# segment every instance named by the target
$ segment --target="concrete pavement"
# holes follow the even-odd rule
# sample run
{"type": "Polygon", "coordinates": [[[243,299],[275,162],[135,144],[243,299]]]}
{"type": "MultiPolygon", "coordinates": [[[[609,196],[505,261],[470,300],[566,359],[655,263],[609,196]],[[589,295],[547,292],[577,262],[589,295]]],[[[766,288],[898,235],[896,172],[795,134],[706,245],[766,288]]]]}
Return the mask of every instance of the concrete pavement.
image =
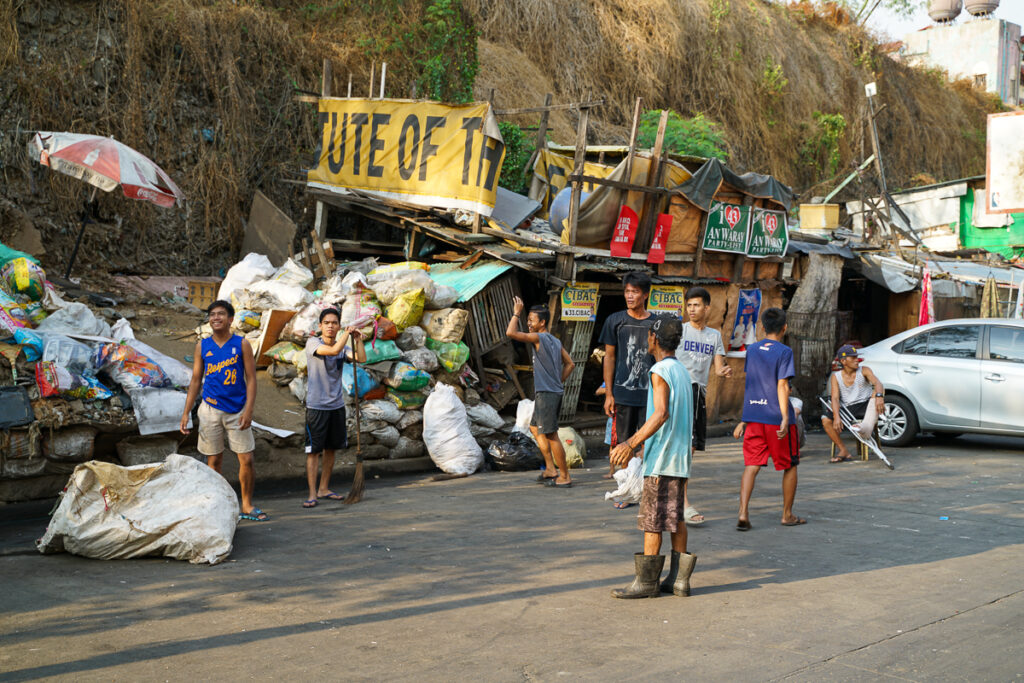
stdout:
{"type": "Polygon", "coordinates": [[[780,527],[780,474],[763,470],[752,500],[752,531],[734,531],[741,461],[737,442],[716,438],[696,461],[690,496],[710,521],[690,533],[690,550],[699,556],[691,598],[615,601],[608,591],[631,580],[632,552],[641,549],[634,508],[619,512],[603,499],[602,461],[589,460],[590,471],[576,471],[574,489],[558,491],[534,484],[534,473],[488,473],[454,481],[428,482],[421,476],[370,481],[365,501],[349,508],[333,502],[303,511],[301,489],[258,490],[258,503],[274,517],[269,523],[239,525],[231,561],[212,568],[159,559],[109,562],[35,554],[30,541],[42,534],[49,505],[29,504],[0,508],[0,585],[5,586],[0,625],[0,679],[16,681],[55,677],[89,680],[255,679],[450,680],[712,679],[719,680],[1008,680],[1024,676],[1024,570],[1024,440],[973,437],[924,439],[910,449],[892,449],[893,473],[877,462],[828,465],[824,437],[812,434],[801,467],[796,512],[810,521],[803,527],[780,527]]]}

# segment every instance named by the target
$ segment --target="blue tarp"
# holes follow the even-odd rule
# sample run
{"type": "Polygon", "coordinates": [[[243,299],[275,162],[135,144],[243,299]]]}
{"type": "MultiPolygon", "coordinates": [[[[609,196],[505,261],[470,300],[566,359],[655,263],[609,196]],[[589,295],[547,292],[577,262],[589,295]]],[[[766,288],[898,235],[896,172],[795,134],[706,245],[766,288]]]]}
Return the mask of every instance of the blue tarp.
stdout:
{"type": "Polygon", "coordinates": [[[461,271],[458,263],[435,264],[431,266],[430,275],[433,280],[439,284],[454,287],[460,294],[458,301],[463,302],[467,301],[481,291],[490,282],[511,268],[510,264],[495,260],[484,261],[482,260],[470,268],[461,271]]]}

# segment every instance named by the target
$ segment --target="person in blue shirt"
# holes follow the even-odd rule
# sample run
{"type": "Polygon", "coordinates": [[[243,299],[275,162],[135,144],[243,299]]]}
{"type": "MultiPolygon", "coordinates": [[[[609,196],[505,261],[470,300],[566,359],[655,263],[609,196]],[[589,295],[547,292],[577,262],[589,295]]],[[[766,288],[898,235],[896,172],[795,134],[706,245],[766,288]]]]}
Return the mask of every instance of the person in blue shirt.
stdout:
{"type": "Polygon", "coordinates": [[[748,507],[758,472],[771,458],[777,471],[782,471],[783,507],[781,523],[784,527],[805,524],[806,520],[793,514],[792,510],[797,486],[797,469],[800,447],[795,415],[790,400],[790,380],[795,374],[792,350],[782,342],[787,328],[785,311],[778,308],[768,308],[761,317],[766,338],[746,349],[744,405],[741,420],[734,432],[735,439],[743,438],[744,470],[741,481],[740,505],[736,530],[746,531],[751,528],[748,507]]]}
{"type": "Polygon", "coordinates": [[[251,427],[256,393],[255,361],[253,351],[248,341],[241,336],[230,333],[235,310],[228,301],[216,300],[207,308],[212,335],[197,342],[194,353],[194,366],[179,430],[184,434],[189,434],[188,421],[192,407],[201,390],[202,400],[198,413],[199,428],[198,449],[207,459],[207,464],[221,474],[225,438],[238,459],[241,496],[241,519],[253,521],[267,521],[269,516],[253,504],[254,479],[253,454],[255,443],[251,427]]]}
{"type": "Polygon", "coordinates": [[[615,598],[633,598],[656,597],[661,592],[670,592],[681,597],[690,594],[690,579],[697,557],[687,552],[687,531],[684,518],[685,502],[684,488],[690,472],[693,416],[691,377],[685,366],[674,356],[682,335],[681,319],[662,317],[654,322],[647,334],[647,349],[656,361],[650,369],[646,405],[646,420],[634,434],[613,449],[611,460],[615,465],[624,467],[642,445],[644,479],[638,525],[644,536],[644,552],[635,554],[635,579],[629,587],[611,591],[615,598]],[[670,532],[672,549],[670,570],[664,582],[659,583],[665,557],[661,553],[662,532],[670,532]]]}

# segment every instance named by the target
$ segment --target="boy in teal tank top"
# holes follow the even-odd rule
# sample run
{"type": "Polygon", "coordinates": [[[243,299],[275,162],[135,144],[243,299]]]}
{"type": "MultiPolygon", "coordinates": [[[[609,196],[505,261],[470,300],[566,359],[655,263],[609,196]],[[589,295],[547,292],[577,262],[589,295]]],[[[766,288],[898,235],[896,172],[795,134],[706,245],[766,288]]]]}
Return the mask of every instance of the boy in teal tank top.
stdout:
{"type": "Polygon", "coordinates": [[[211,337],[198,341],[195,348],[193,371],[179,430],[184,434],[189,434],[188,422],[191,409],[201,390],[202,400],[198,413],[199,421],[198,449],[207,459],[207,464],[221,474],[225,435],[229,446],[238,458],[241,495],[241,518],[253,521],[266,521],[270,517],[252,503],[254,487],[253,453],[255,445],[251,427],[256,390],[255,363],[253,352],[249,342],[239,335],[233,335],[230,330],[234,314],[233,306],[225,300],[213,301],[207,309],[209,323],[213,333],[211,337]]]}

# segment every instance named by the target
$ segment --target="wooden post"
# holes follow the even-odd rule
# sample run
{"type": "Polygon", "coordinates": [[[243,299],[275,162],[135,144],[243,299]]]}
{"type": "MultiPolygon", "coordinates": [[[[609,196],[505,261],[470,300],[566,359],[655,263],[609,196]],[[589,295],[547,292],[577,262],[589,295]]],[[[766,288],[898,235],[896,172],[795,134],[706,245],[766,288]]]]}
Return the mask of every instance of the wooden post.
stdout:
{"type": "Polygon", "coordinates": [[[349,73],[347,93],[347,98],[351,98],[352,94],[353,76],[351,72],[349,73]]]}
{"type": "Polygon", "coordinates": [[[387,68],[387,62],[383,62],[381,71],[379,96],[382,100],[385,96],[385,87],[387,68]]]}
{"type": "MultiPolygon", "coordinates": [[[[660,203],[660,196],[647,194],[644,201],[642,221],[634,245],[634,253],[646,253],[649,249],[660,203]]],[[[649,169],[646,186],[650,187],[659,185],[663,169],[662,152],[669,111],[663,108],[661,115],[654,148],[652,152],[651,165],[649,169]]]]}
{"type": "MultiPolygon", "coordinates": [[[[315,205],[315,215],[314,230],[320,240],[325,237],[326,225],[328,221],[329,209],[327,205],[318,200],[315,205]]],[[[321,91],[321,97],[330,97],[332,94],[332,68],[331,61],[326,58],[323,61],[321,91]]]]}
{"type": "Polygon", "coordinates": [[[549,111],[545,108],[550,107],[553,97],[552,93],[547,93],[544,100],[544,111],[542,111],[539,123],[537,136],[535,140],[535,148],[523,170],[524,176],[528,176],[531,172],[537,158],[540,154],[542,149],[546,149],[547,146],[546,135],[548,127],[549,111]]]}
{"type": "MultiPolygon", "coordinates": [[[[573,175],[578,176],[583,176],[586,150],[586,139],[589,120],[589,108],[581,108],[577,132],[574,160],[573,175]]],[[[568,218],[569,224],[569,246],[576,246],[576,241],[579,207],[582,190],[582,180],[574,180],[572,186],[568,218]]]]}
{"type": "Polygon", "coordinates": [[[369,98],[371,99],[373,98],[374,82],[374,76],[376,68],[375,62],[371,62],[371,70],[369,80],[369,98]]]}
{"type": "Polygon", "coordinates": [[[631,175],[636,146],[639,120],[641,112],[642,101],[642,97],[637,97],[635,102],[633,120],[632,124],[626,161],[624,182],[632,184],[631,175]]]}

